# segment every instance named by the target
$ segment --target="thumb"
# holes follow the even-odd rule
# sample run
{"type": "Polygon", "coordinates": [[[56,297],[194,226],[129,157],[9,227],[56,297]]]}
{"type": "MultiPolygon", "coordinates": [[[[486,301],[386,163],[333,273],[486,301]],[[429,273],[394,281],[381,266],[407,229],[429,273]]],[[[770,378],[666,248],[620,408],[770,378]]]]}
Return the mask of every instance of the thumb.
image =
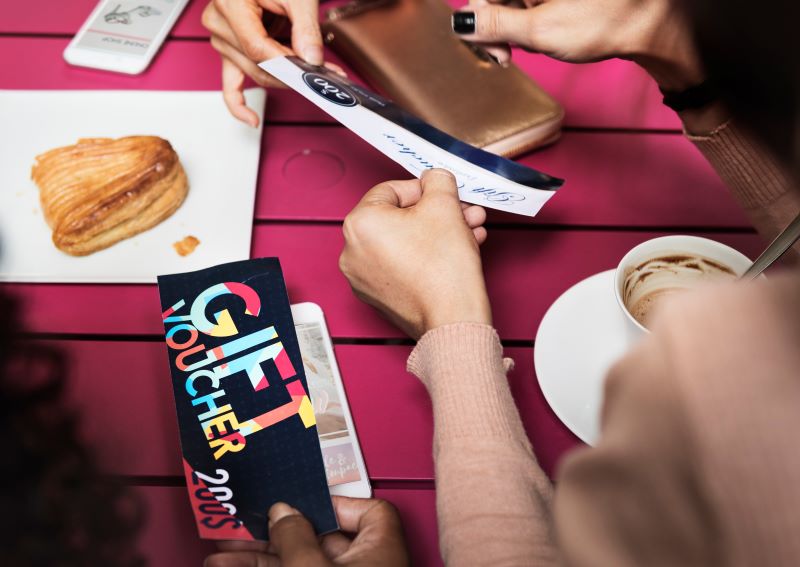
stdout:
{"type": "Polygon", "coordinates": [[[535,38],[535,26],[540,10],[545,6],[530,8],[513,8],[501,5],[488,4],[490,5],[471,6],[468,10],[454,12],[452,16],[452,29],[465,40],[486,43],[511,43],[533,50],[537,50],[535,38]]]}
{"type": "Polygon", "coordinates": [[[284,503],[277,503],[269,510],[269,533],[271,546],[275,553],[280,558],[282,567],[304,567],[308,565],[324,566],[329,564],[321,549],[312,526],[297,510],[284,503]]]}
{"type": "Polygon", "coordinates": [[[461,216],[461,211],[456,180],[452,173],[443,169],[431,169],[424,171],[420,178],[422,194],[419,204],[423,207],[429,206],[431,203],[435,202],[461,216]]]}
{"type": "Polygon", "coordinates": [[[421,194],[421,186],[419,181],[415,179],[408,180],[396,180],[384,182],[377,185],[368,191],[361,200],[356,208],[379,205],[383,206],[387,205],[393,208],[405,208],[415,204],[419,201],[421,194]]]}
{"type": "Polygon", "coordinates": [[[287,3],[287,11],[292,23],[292,46],[295,52],[308,63],[314,65],[322,65],[324,60],[323,55],[322,39],[318,19],[318,0],[296,0],[287,3]]]}

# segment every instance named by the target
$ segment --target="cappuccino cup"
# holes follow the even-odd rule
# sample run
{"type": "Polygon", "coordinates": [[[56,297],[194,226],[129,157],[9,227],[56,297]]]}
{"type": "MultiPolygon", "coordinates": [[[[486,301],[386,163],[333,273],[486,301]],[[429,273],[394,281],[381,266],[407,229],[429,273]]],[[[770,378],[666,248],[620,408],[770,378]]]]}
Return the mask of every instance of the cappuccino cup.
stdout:
{"type": "Polygon", "coordinates": [[[627,327],[630,335],[637,337],[647,332],[653,313],[665,298],[708,283],[737,280],[753,263],[746,256],[731,247],[709,239],[692,236],[675,235],[656,238],[642,243],[632,249],[622,258],[615,272],[614,283],[616,300],[628,323],[627,327]]]}

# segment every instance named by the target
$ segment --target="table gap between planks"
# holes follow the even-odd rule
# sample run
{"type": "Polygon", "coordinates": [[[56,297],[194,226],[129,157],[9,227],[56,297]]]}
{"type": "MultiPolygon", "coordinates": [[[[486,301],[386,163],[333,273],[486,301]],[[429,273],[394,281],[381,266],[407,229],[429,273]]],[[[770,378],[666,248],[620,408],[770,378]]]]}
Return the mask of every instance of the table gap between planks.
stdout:
{"type": "MultiPolygon", "coordinates": [[[[519,158],[522,163],[567,178],[567,184],[535,220],[490,212],[488,224],[491,235],[482,253],[497,329],[516,367],[508,376],[513,393],[540,462],[551,477],[564,453],[581,445],[548,408],[536,381],[532,362],[535,331],[547,308],[561,293],[585,277],[611,267],[636,243],[663,234],[678,232],[710,236],[754,256],[762,244],[714,172],[680,132],[678,119],[661,104],[657,89],[642,71],[628,62],[614,61],[576,66],[519,51],[513,59],[566,107],[565,132],[558,144],[519,158]]],[[[270,90],[253,229],[252,256],[279,256],[292,302],[316,301],[326,314],[376,496],[393,501],[403,517],[415,565],[439,565],[434,502],[431,410],[424,387],[403,369],[413,344],[353,296],[336,266],[342,243],[340,222],[365,191],[378,182],[408,174],[298,96],[284,88],[270,90]]],[[[125,480],[148,510],[148,520],[139,544],[152,566],[197,565],[214,547],[197,539],[181,476],[177,431],[154,285],[5,284],[3,288],[23,301],[27,335],[67,354],[71,371],[66,390],[68,402],[81,411],[81,434],[92,445],[104,470],[125,480]]],[[[60,54],[95,4],[95,0],[56,3],[33,0],[6,8],[0,24],[0,89],[219,90],[219,61],[199,20],[205,2],[192,1],[147,73],[132,77],[67,66],[60,54]]]]}

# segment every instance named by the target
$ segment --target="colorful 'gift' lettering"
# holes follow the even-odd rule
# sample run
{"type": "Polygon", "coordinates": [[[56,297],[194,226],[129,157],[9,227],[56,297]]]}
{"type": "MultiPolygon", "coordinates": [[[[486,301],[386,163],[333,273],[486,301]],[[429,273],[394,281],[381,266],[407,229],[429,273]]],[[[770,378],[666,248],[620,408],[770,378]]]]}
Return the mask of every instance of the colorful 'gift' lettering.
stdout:
{"type": "Polygon", "coordinates": [[[215,323],[206,318],[205,311],[211,301],[225,294],[233,294],[245,300],[245,315],[258,316],[262,304],[255,291],[247,285],[235,282],[227,282],[209,287],[198,296],[193,303],[189,315],[176,315],[186,304],[181,300],[161,314],[164,322],[177,322],[165,333],[169,348],[182,351],[176,356],[176,367],[181,371],[190,373],[185,382],[186,391],[193,398],[192,405],[199,410],[198,420],[215,458],[219,459],[229,452],[238,452],[246,448],[246,437],[298,414],[306,429],[316,424],[311,402],[282,343],[278,341],[266,344],[279,337],[274,325],[239,338],[207,351],[203,344],[196,344],[200,332],[215,337],[233,336],[239,333],[228,308],[214,314],[215,323]],[[262,364],[270,361],[274,363],[291,398],[289,402],[253,418],[240,422],[230,404],[225,402],[225,390],[221,388],[222,380],[240,372],[246,373],[255,392],[270,386],[262,364]],[[183,342],[176,335],[183,330],[188,336],[183,342]],[[260,346],[257,350],[241,355],[240,353],[260,346]],[[211,388],[202,387],[206,382],[211,388]],[[240,356],[224,362],[236,355],[240,356]]]}

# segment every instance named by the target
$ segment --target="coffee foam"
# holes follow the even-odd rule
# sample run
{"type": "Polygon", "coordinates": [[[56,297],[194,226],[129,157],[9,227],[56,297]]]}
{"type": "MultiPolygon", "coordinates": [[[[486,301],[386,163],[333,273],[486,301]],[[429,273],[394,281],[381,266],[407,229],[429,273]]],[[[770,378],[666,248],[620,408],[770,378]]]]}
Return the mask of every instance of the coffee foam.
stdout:
{"type": "Polygon", "coordinates": [[[638,322],[647,328],[652,309],[666,296],[711,281],[735,280],[737,276],[733,270],[725,265],[702,256],[685,254],[671,254],[653,258],[627,270],[622,290],[622,298],[627,309],[638,322]]]}

